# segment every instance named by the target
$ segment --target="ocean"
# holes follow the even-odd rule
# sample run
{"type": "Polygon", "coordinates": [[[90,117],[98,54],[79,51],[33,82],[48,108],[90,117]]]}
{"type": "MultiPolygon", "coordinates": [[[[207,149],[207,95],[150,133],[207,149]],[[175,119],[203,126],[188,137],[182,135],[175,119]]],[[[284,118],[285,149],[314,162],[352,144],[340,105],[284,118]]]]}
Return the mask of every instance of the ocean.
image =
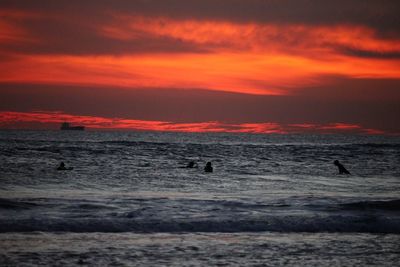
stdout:
{"type": "Polygon", "coordinates": [[[339,266],[399,266],[400,258],[400,137],[381,136],[300,134],[272,135],[215,133],[112,132],[81,131],[0,131],[0,266],[339,266]],[[350,171],[352,175],[339,175],[333,160],[338,160],[350,171]],[[205,162],[211,162],[215,172],[204,173],[205,162]],[[62,171],[55,170],[61,162],[74,169],[62,171]],[[197,162],[198,168],[185,168],[190,161],[197,162]]]}

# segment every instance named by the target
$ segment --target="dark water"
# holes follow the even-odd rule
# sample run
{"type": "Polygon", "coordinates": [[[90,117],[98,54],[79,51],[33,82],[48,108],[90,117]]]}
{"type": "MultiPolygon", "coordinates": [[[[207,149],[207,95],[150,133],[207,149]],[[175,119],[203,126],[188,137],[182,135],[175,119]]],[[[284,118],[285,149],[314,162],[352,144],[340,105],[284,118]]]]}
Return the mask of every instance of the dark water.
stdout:
{"type": "Polygon", "coordinates": [[[152,265],[159,264],[168,266],[257,265],[357,266],[362,265],[391,266],[400,259],[400,138],[376,136],[292,135],[208,134],[161,133],[2,131],[0,137],[0,261],[7,265],[73,265],[77,264],[102,265],[152,265]],[[338,175],[332,161],[339,159],[353,175],[349,176],[338,175]],[[62,161],[75,169],[69,171],[57,171],[56,167],[62,161]],[[208,160],[213,163],[214,173],[203,173],[203,167],[208,160]],[[191,160],[198,162],[199,168],[189,169],[183,168],[191,160]]]}

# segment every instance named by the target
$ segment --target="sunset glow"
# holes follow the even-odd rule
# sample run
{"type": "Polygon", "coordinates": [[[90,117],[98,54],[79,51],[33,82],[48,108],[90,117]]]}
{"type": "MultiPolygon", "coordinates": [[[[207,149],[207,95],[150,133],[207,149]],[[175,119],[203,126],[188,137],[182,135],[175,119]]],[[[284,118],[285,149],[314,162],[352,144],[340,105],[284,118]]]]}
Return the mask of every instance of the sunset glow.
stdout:
{"type": "MultiPolygon", "coordinates": [[[[54,86],[54,90],[61,90],[61,86],[103,87],[137,91],[152,88],[168,91],[172,89],[212,91],[250,95],[291,97],[318,87],[321,96],[334,94],[336,80],[347,80],[346,91],[353,91],[352,83],[367,80],[400,82],[400,33],[393,28],[383,32],[380,27],[354,20],[341,20],[323,23],[297,20],[283,21],[287,15],[271,20],[251,16],[246,19],[223,16],[176,14],[170,10],[162,15],[156,5],[145,8],[134,1],[131,8],[102,9],[101,5],[93,8],[87,17],[72,12],[74,5],[63,11],[59,9],[45,13],[45,8],[52,10],[52,6],[37,8],[8,4],[0,8],[0,86],[6,89],[13,84],[54,86]]],[[[263,132],[286,132],[274,126],[252,126],[253,119],[241,122],[238,131],[263,132]]],[[[397,99],[398,94],[394,97],[376,86],[375,91],[388,99],[397,99]]],[[[190,131],[208,131],[209,128],[196,125],[190,131]]],[[[131,129],[129,125],[113,123],[113,127],[131,129]]],[[[311,119],[305,117],[303,122],[293,121],[293,125],[305,124],[311,119]]],[[[125,114],[127,118],[142,120],[134,114],[125,114]]],[[[212,131],[230,131],[217,125],[212,131]]],[[[314,125],[324,125],[325,121],[313,121],[314,125]]],[[[265,121],[276,121],[279,125],[279,119],[265,118],[265,121]]],[[[332,124],[343,119],[328,119],[332,124]]],[[[11,110],[0,107],[3,113],[11,110]]],[[[315,127],[322,131],[329,128],[322,127],[315,127]]],[[[349,124],[360,125],[359,120],[349,124]]],[[[211,116],[208,121],[217,121],[211,116]]],[[[251,0],[251,6],[258,6],[251,0]]],[[[375,133],[385,132],[383,128],[375,133]]],[[[162,130],[170,130],[165,126],[162,130]]]]}
{"type": "Polygon", "coordinates": [[[73,124],[84,125],[90,129],[94,130],[98,129],[107,130],[115,129],[120,130],[159,131],[178,132],[204,132],[217,133],[221,132],[240,133],[271,134],[301,133],[310,132],[341,133],[351,132],[352,133],[377,134],[381,134],[384,132],[374,129],[363,128],[359,125],[339,123],[333,123],[325,125],[308,124],[306,125],[283,125],[276,123],[253,123],[233,124],[217,122],[185,123],[177,123],[161,121],[149,121],[120,118],[110,118],[86,116],[79,116],[67,114],[60,112],[45,112],[36,111],[28,113],[16,112],[0,112],[0,127],[15,124],[16,122],[21,123],[26,123],[53,124],[53,129],[57,129],[62,123],[67,121],[73,124]]]}

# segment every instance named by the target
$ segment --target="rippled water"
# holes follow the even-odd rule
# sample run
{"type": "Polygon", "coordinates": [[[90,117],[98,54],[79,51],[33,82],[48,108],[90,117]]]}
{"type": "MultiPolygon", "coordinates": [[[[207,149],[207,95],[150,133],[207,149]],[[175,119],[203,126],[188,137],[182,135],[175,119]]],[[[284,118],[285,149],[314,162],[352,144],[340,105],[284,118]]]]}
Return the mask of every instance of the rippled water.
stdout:
{"type": "Polygon", "coordinates": [[[371,136],[207,134],[92,132],[1,131],[0,137],[0,261],[8,265],[55,265],[82,265],[177,265],[205,266],[214,265],[258,265],[357,266],[362,265],[393,266],[400,258],[400,138],[371,136]],[[353,175],[339,175],[332,161],[339,159],[353,175]],[[69,171],[56,171],[61,160],[75,169],[69,171]],[[213,163],[214,173],[204,173],[203,167],[208,160],[213,163]],[[198,162],[199,168],[183,168],[192,160],[198,162]]]}

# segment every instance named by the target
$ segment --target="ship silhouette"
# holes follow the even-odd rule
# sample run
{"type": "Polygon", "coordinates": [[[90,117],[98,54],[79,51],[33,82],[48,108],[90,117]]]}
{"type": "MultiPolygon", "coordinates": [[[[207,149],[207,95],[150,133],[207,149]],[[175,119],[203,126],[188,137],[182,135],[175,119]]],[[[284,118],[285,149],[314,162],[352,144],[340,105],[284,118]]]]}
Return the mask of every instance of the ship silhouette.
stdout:
{"type": "Polygon", "coordinates": [[[62,123],[62,124],[60,129],[63,130],[76,130],[81,131],[85,130],[85,127],[83,126],[69,126],[71,125],[67,122],[66,122],[62,123]]]}

